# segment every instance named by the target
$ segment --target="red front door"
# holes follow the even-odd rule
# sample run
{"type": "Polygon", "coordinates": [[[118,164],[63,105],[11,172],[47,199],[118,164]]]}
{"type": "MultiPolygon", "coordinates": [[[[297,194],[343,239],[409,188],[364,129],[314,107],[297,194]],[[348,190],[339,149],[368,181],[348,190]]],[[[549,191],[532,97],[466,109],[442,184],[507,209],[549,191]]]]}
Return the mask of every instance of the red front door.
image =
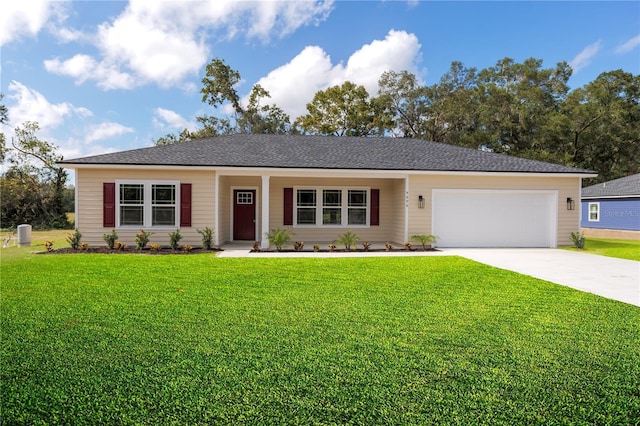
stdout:
{"type": "Polygon", "coordinates": [[[256,194],[256,190],[234,190],[233,226],[233,240],[255,240],[256,214],[255,203],[256,194]]]}

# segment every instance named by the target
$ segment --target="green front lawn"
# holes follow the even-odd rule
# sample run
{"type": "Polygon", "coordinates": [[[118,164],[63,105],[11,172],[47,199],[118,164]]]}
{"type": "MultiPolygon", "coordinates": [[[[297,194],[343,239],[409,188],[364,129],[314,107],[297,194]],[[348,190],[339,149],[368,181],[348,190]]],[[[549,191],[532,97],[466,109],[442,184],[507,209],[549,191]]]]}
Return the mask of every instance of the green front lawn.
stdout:
{"type": "Polygon", "coordinates": [[[171,256],[119,255],[24,255],[1,259],[0,424],[508,424],[636,424],[640,416],[640,308],[455,257],[324,259],[219,259],[211,255],[171,256]]]}
{"type": "Polygon", "coordinates": [[[640,240],[601,239],[593,238],[586,238],[584,249],[577,249],[573,247],[568,247],[568,249],[575,251],[582,251],[594,254],[625,259],[640,261],[640,240]]]}

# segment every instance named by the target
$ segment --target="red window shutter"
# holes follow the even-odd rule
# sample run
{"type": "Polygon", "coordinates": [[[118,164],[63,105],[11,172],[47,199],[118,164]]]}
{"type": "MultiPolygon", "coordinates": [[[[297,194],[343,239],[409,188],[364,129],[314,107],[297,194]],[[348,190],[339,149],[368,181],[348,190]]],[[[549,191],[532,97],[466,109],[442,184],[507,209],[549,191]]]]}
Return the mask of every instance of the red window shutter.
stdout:
{"type": "Polygon", "coordinates": [[[293,225],[293,188],[284,188],[284,204],[283,225],[293,225]]]}
{"type": "Polygon", "coordinates": [[[103,227],[116,227],[116,220],[115,216],[116,210],[116,183],[103,183],[103,227]]]}
{"type": "Polygon", "coordinates": [[[192,195],[192,184],[188,183],[183,183],[180,187],[180,227],[191,227],[191,217],[192,195]]]}
{"type": "Polygon", "coordinates": [[[379,226],[379,189],[371,189],[370,193],[371,193],[370,219],[370,226],[379,226]]]}

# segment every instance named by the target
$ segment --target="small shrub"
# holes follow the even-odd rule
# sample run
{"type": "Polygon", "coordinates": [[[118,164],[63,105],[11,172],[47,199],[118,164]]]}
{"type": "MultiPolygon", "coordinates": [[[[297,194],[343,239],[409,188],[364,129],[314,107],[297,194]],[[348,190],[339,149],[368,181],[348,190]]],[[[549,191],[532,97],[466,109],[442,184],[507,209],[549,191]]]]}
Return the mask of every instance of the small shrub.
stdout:
{"type": "Polygon", "coordinates": [[[139,251],[140,250],[144,249],[149,242],[150,236],[154,234],[151,232],[140,229],[140,230],[136,235],[135,237],[136,247],[139,251]]]}
{"type": "Polygon", "coordinates": [[[255,241],[252,248],[252,251],[256,252],[260,252],[261,249],[261,245],[260,241],[255,241]]]}
{"type": "Polygon", "coordinates": [[[269,232],[265,234],[270,244],[274,245],[278,251],[282,250],[283,246],[289,242],[294,234],[290,231],[286,229],[279,228],[273,229],[269,232]]]}
{"type": "Polygon", "coordinates": [[[331,242],[328,246],[329,251],[334,251],[336,248],[336,244],[332,243],[331,242]]]}
{"type": "Polygon", "coordinates": [[[370,249],[371,245],[369,242],[364,242],[362,243],[363,249],[364,251],[368,251],[370,249]]]}
{"type": "Polygon", "coordinates": [[[406,242],[404,245],[405,249],[407,250],[411,250],[412,246],[413,245],[409,242],[406,242]]]}
{"type": "Polygon", "coordinates": [[[67,241],[70,245],[73,250],[77,250],[80,244],[81,240],[81,234],[78,229],[75,229],[74,233],[68,235],[66,239],[67,241]]]}
{"type": "Polygon", "coordinates": [[[427,249],[427,245],[431,246],[432,245],[437,241],[437,237],[433,235],[427,235],[421,234],[419,235],[413,235],[410,239],[414,241],[419,242],[421,245],[423,250],[427,249]]]}
{"type": "Polygon", "coordinates": [[[213,231],[210,227],[206,227],[202,230],[197,229],[197,232],[201,234],[202,236],[202,240],[201,240],[203,248],[207,250],[211,250],[212,249],[213,239],[213,231]]]}
{"type": "Polygon", "coordinates": [[[149,244],[149,246],[150,250],[156,252],[160,251],[161,247],[160,244],[151,243],[153,244],[149,244]]]}
{"type": "Polygon", "coordinates": [[[113,249],[115,248],[115,244],[117,240],[118,236],[118,235],[114,228],[110,234],[104,234],[102,239],[106,242],[109,249],[113,249]]]}
{"type": "Polygon", "coordinates": [[[393,246],[390,242],[386,242],[385,245],[385,250],[387,251],[391,251],[393,247],[393,246]]]}
{"type": "Polygon", "coordinates": [[[316,243],[316,244],[313,245],[313,248],[314,252],[319,252],[320,249],[320,245],[316,243]]]}
{"type": "Polygon", "coordinates": [[[180,241],[183,237],[180,233],[180,229],[177,229],[169,234],[169,243],[170,247],[174,250],[178,250],[180,247],[179,243],[180,241]]]}
{"type": "Polygon", "coordinates": [[[53,251],[54,243],[54,241],[50,240],[49,241],[45,241],[44,246],[46,249],[46,250],[50,252],[53,251]]]}
{"type": "Polygon", "coordinates": [[[585,240],[583,233],[577,232],[571,232],[571,237],[574,247],[579,248],[577,249],[582,249],[584,248],[585,240]]]}
{"type": "Polygon", "coordinates": [[[345,250],[350,251],[356,244],[358,240],[359,242],[359,237],[354,233],[351,231],[347,231],[346,233],[339,236],[338,243],[342,244],[345,246],[345,250]]]}
{"type": "Polygon", "coordinates": [[[89,246],[89,244],[87,243],[80,243],[79,247],[81,251],[82,250],[87,250],[89,246]]]}
{"type": "Polygon", "coordinates": [[[298,241],[294,242],[293,246],[296,251],[301,251],[303,249],[304,245],[304,241],[298,241]]]}
{"type": "Polygon", "coordinates": [[[194,249],[193,248],[191,245],[185,244],[185,246],[184,244],[182,248],[185,252],[189,252],[194,249]]]}

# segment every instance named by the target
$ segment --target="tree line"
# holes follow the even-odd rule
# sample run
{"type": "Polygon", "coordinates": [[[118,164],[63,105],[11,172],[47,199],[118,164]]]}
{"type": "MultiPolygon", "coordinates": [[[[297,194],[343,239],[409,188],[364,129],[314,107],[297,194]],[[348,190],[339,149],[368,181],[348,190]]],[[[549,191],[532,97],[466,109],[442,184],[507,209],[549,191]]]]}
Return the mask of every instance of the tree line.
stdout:
{"type": "MultiPolygon", "coordinates": [[[[8,146],[4,133],[0,133],[0,162],[6,166],[0,178],[0,223],[2,228],[14,228],[23,223],[31,224],[35,228],[68,228],[72,225],[65,214],[74,210],[74,196],[73,189],[67,187],[68,173],[55,163],[63,158],[57,152],[57,147],[49,142],[43,141],[36,136],[40,126],[35,122],[26,122],[14,129],[15,137],[8,146]]],[[[0,104],[0,123],[7,124],[7,108],[0,104]]],[[[0,93],[0,100],[4,97],[0,93]]]]}
{"type": "MultiPolygon", "coordinates": [[[[374,97],[362,86],[349,81],[317,92],[306,106],[307,113],[293,119],[276,105],[268,102],[271,94],[258,84],[253,85],[245,105],[236,89],[241,80],[240,73],[216,57],[206,67],[201,89],[202,101],[218,111],[228,104],[232,112],[227,115],[213,114],[196,117],[199,128],[165,135],[154,141],[158,146],[209,137],[239,133],[280,134],[302,134],[369,137],[374,136],[416,138],[551,162],[597,171],[599,177],[583,182],[589,184],[640,173],[640,77],[620,70],[605,72],[583,87],[569,91],[568,81],[573,71],[565,61],[551,68],[543,68],[542,60],[531,58],[520,64],[509,58],[500,59],[494,66],[479,70],[454,61],[438,82],[432,85],[422,85],[413,73],[389,71],[382,74],[378,82],[378,92],[374,97]]],[[[0,180],[0,225],[4,228],[30,223],[37,227],[70,227],[65,213],[73,209],[73,190],[66,186],[68,174],[56,164],[61,159],[56,146],[37,137],[38,122],[26,122],[14,129],[15,137],[9,145],[0,132],[0,162],[6,165],[0,180]]],[[[0,123],[7,124],[7,108],[0,103],[0,123]]]]}
{"type": "Polygon", "coordinates": [[[379,136],[417,138],[567,165],[597,171],[600,175],[588,184],[613,179],[640,172],[640,77],[620,70],[602,73],[593,81],[580,88],[569,90],[568,83],[572,70],[565,61],[551,68],[543,68],[541,59],[529,58],[520,64],[509,58],[500,59],[494,66],[479,70],[454,61],[438,82],[432,85],[421,85],[415,75],[406,71],[390,71],[383,73],[378,82],[378,94],[372,97],[363,86],[348,81],[318,92],[306,106],[307,113],[293,120],[276,104],[268,104],[269,92],[259,85],[253,86],[245,107],[235,87],[241,80],[240,73],[216,57],[207,65],[205,76],[202,80],[202,101],[217,110],[225,104],[231,105],[233,113],[225,117],[206,115],[197,117],[200,127],[194,131],[184,130],[177,134],[167,134],[154,142],[159,145],[234,133],[305,134],[344,136],[379,136]]]}

